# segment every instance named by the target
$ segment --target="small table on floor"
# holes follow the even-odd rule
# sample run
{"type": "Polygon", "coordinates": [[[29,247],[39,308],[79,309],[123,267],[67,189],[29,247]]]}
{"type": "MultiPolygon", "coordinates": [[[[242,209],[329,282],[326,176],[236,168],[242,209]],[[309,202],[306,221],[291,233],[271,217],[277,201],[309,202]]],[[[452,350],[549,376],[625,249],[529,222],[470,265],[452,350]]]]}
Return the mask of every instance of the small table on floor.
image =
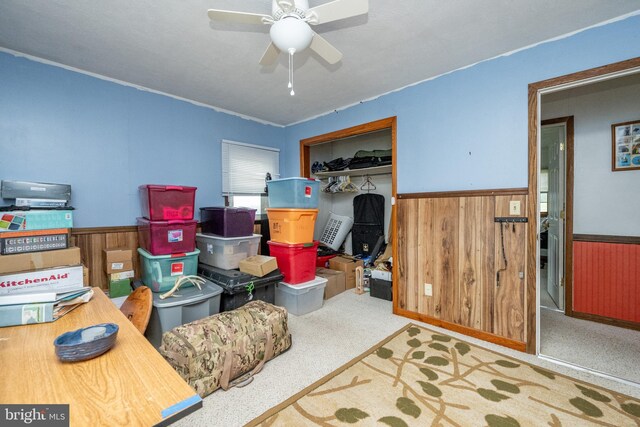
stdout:
{"type": "Polygon", "coordinates": [[[40,324],[0,328],[0,362],[2,377],[0,384],[0,404],[69,404],[71,426],[85,426],[110,425],[135,426],[166,425],[202,407],[202,400],[116,307],[99,288],[94,288],[94,296],[91,301],[77,308],[55,322],[40,324]],[[56,337],[65,332],[97,324],[109,322],[119,324],[118,338],[113,348],[99,357],[81,362],[63,363],[56,357],[53,342],[56,337]]]}

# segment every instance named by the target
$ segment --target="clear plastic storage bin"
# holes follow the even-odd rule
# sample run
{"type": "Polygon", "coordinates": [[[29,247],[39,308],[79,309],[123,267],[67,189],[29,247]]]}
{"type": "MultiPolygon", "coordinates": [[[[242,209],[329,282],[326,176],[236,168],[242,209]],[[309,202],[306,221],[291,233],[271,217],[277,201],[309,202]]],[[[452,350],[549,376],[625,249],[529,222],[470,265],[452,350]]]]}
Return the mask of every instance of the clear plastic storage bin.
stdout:
{"type": "Polygon", "coordinates": [[[223,269],[235,269],[239,267],[240,261],[257,254],[260,243],[261,235],[257,234],[245,237],[222,237],[215,235],[198,233],[196,236],[196,243],[197,247],[200,251],[199,259],[201,263],[223,269]]]}
{"type": "Polygon", "coordinates": [[[319,180],[300,177],[293,177],[267,181],[269,207],[275,208],[310,208],[314,209],[318,207],[319,199],[319,180]]]}
{"type": "Polygon", "coordinates": [[[293,285],[281,282],[276,285],[275,294],[275,305],[281,306],[286,308],[290,314],[297,315],[303,315],[312,312],[321,308],[323,304],[323,300],[324,290],[327,283],[327,279],[317,276],[312,280],[301,284],[293,285]]]}

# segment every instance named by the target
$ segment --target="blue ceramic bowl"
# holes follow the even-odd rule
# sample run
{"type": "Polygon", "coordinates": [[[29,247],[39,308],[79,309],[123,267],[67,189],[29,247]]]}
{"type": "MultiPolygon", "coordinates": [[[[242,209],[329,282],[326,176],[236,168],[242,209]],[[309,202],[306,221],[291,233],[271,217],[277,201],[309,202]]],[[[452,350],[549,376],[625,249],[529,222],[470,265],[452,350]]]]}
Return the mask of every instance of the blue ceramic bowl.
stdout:
{"type": "Polygon", "coordinates": [[[72,362],[86,360],[96,357],[106,352],[114,345],[117,335],[119,329],[118,325],[111,323],[103,323],[64,333],[55,339],[54,343],[56,354],[61,361],[66,362],[72,362]]]}

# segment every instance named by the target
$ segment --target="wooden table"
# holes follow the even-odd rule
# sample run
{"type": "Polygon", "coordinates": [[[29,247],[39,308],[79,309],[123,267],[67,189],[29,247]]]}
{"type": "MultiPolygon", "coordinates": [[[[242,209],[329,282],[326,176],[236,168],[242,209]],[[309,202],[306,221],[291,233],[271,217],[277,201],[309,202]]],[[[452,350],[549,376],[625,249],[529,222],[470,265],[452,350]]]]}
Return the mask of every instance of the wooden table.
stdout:
{"type": "Polygon", "coordinates": [[[94,295],[91,301],[77,308],[55,322],[4,328],[0,328],[0,404],[69,404],[71,426],[119,425],[126,426],[148,426],[158,424],[165,425],[202,407],[202,400],[116,307],[99,288],[94,288],[94,295]],[[81,362],[63,363],[56,357],[53,342],[58,335],[68,331],[106,322],[119,324],[119,331],[115,346],[108,352],[96,358],[81,362]]]}

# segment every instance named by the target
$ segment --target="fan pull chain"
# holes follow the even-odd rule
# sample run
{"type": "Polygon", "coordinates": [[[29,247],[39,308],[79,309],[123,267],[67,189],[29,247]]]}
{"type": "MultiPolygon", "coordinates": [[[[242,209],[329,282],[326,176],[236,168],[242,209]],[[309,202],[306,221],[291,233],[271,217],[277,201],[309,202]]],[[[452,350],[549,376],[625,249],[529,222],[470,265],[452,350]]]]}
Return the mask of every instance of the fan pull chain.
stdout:
{"type": "Polygon", "coordinates": [[[293,56],[295,52],[295,49],[291,48],[289,50],[289,79],[288,88],[290,88],[291,89],[290,94],[292,96],[296,95],[293,89],[293,56]]]}

